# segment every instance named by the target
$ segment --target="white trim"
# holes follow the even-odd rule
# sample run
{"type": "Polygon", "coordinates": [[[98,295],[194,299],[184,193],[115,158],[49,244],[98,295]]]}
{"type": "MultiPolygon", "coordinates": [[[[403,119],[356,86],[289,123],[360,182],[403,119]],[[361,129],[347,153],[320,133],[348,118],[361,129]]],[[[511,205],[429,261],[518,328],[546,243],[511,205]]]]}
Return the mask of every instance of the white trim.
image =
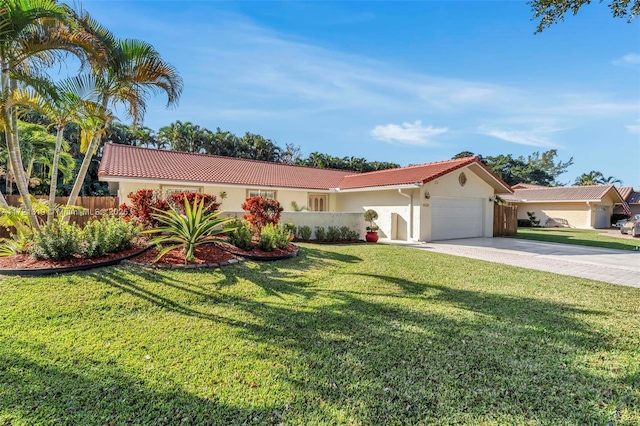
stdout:
{"type": "Polygon", "coordinates": [[[262,190],[267,189],[306,192],[312,191],[314,192],[331,194],[336,192],[334,188],[329,189],[305,188],[262,185],[237,184],[220,182],[212,182],[184,180],[143,179],[141,178],[135,178],[111,176],[99,176],[99,181],[120,183],[121,182],[127,182],[149,184],[157,184],[161,186],[197,186],[201,187],[208,186],[233,187],[237,188],[262,190]]]}
{"type": "Polygon", "coordinates": [[[413,189],[422,187],[424,185],[420,182],[409,184],[404,184],[390,185],[369,187],[355,188],[343,189],[339,188],[335,188],[335,191],[339,193],[359,192],[374,191],[386,190],[395,189],[413,189]]]}

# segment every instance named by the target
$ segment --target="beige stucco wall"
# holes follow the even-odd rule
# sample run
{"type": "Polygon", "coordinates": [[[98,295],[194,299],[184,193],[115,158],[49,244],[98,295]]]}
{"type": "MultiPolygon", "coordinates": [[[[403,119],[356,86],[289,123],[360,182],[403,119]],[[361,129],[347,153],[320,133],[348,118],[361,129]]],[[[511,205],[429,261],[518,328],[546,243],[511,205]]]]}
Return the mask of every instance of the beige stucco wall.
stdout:
{"type": "Polygon", "coordinates": [[[478,199],[482,199],[483,213],[483,237],[493,237],[493,202],[489,202],[489,198],[494,196],[494,189],[488,184],[474,173],[466,168],[463,168],[426,184],[421,190],[420,203],[419,202],[420,214],[419,213],[421,223],[419,240],[424,241],[431,241],[431,231],[432,227],[431,218],[431,208],[432,200],[425,198],[425,193],[429,193],[430,197],[471,198],[478,199]],[[467,180],[464,186],[461,186],[458,179],[461,172],[464,172],[467,180]]]}
{"type": "Polygon", "coordinates": [[[606,211],[607,221],[607,228],[613,210],[614,200],[610,195],[606,195],[600,202],[588,202],[584,201],[576,202],[558,202],[536,203],[515,203],[518,207],[518,219],[528,219],[527,211],[534,211],[537,219],[540,221],[540,226],[545,226],[546,219],[565,219],[568,223],[569,227],[581,229],[588,229],[596,227],[597,209],[603,209],[606,211]]]}
{"type": "MultiPolygon", "coordinates": [[[[120,181],[117,195],[121,203],[129,203],[128,194],[141,189],[149,189],[160,190],[167,187],[190,188],[198,189],[206,193],[216,195],[221,203],[221,210],[241,210],[241,206],[245,201],[248,196],[249,189],[275,190],[268,188],[250,188],[239,186],[210,185],[193,183],[169,182],[161,184],[135,180],[137,181],[120,181]],[[224,191],[227,195],[223,201],[220,197],[220,193],[224,191]]],[[[309,193],[318,194],[324,192],[318,191],[275,189],[277,199],[285,211],[294,211],[290,202],[295,201],[300,207],[307,206],[309,193]]],[[[335,211],[336,199],[334,194],[327,194],[327,203],[329,211],[335,211]]]]}
{"type": "MultiPolygon", "coordinates": [[[[379,217],[374,223],[381,228],[378,230],[380,238],[391,238],[403,240],[412,239],[411,230],[410,198],[402,195],[396,190],[384,190],[357,192],[350,192],[338,193],[336,197],[336,208],[338,211],[353,212],[359,212],[361,216],[368,209],[372,209],[376,211],[379,217]]],[[[413,195],[414,200],[414,204],[419,202],[419,188],[413,189],[403,189],[402,192],[408,195],[413,195]]],[[[414,238],[415,240],[417,230],[416,225],[420,220],[416,218],[418,209],[414,206],[414,238]]],[[[366,228],[368,224],[362,220],[366,228]]]]}

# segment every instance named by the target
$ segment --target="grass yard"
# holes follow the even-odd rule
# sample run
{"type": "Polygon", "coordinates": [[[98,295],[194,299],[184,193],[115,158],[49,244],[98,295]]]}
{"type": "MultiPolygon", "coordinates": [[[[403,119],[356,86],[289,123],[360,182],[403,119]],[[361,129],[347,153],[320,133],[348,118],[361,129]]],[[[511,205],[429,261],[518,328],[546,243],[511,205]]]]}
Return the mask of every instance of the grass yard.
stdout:
{"type": "Polygon", "coordinates": [[[569,425],[585,424],[640,425],[640,289],[631,288],[388,245],[304,245],[299,258],[277,263],[246,263],[211,271],[149,271],[136,267],[109,268],[51,278],[3,278],[0,282],[0,425],[241,424],[461,424],[484,425],[524,424],[569,425]]]}
{"type": "Polygon", "coordinates": [[[633,250],[636,246],[640,246],[640,239],[636,238],[623,239],[600,234],[602,230],[558,228],[523,228],[519,227],[515,238],[579,245],[626,250],[633,250]]]}

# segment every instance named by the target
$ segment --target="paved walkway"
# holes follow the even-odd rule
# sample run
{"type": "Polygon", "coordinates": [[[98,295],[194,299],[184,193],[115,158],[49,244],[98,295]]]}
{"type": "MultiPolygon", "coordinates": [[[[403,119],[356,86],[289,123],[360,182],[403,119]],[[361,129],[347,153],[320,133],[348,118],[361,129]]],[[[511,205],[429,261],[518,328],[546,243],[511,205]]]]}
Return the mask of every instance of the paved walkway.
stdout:
{"type": "Polygon", "coordinates": [[[483,260],[498,263],[602,281],[611,283],[640,288],[640,251],[628,251],[555,243],[551,243],[509,238],[473,238],[424,243],[396,241],[380,241],[385,243],[417,248],[435,252],[483,260]]]}

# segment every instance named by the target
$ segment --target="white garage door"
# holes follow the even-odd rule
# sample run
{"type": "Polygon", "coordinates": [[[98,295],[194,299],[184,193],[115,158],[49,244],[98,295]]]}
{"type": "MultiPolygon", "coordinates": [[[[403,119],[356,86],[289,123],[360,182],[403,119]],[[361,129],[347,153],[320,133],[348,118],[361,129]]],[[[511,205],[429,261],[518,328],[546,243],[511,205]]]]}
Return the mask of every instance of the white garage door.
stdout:
{"type": "Polygon", "coordinates": [[[602,229],[611,227],[610,226],[610,221],[608,212],[606,207],[597,207],[596,209],[596,213],[595,228],[602,229]]]}
{"type": "Polygon", "coordinates": [[[438,240],[462,238],[481,237],[483,234],[483,203],[484,199],[471,198],[436,198],[432,198],[431,211],[432,240],[438,240]]]}

